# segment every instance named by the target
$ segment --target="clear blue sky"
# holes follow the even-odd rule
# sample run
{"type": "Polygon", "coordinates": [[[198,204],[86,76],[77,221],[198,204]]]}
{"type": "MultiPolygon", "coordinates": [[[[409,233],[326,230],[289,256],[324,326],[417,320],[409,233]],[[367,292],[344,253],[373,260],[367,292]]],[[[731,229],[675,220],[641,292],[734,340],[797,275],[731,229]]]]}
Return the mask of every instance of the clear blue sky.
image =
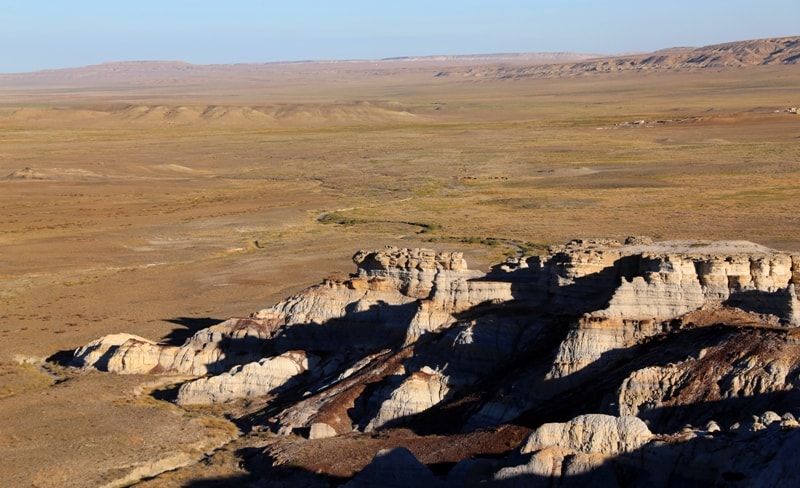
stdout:
{"type": "Polygon", "coordinates": [[[284,0],[0,0],[0,72],[21,72],[129,60],[180,60],[199,64],[330,59],[370,59],[412,55],[563,51],[610,54],[634,51],[647,51],[676,46],[697,46],[754,38],[800,35],[800,0],[669,0],[651,1],[547,0],[342,0],[338,1],[284,0]]]}

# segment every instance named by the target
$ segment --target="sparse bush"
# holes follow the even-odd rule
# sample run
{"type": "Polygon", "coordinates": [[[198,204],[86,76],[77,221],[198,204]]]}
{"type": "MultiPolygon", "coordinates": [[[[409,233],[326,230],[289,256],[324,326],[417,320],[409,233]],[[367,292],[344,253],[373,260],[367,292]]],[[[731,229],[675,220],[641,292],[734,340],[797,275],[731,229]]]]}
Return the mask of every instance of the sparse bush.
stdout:
{"type": "Polygon", "coordinates": [[[441,230],[441,225],[437,223],[426,223],[412,222],[408,222],[408,224],[420,227],[422,229],[418,232],[422,234],[435,232],[441,230]]]}
{"type": "Polygon", "coordinates": [[[348,217],[338,212],[331,212],[321,216],[318,220],[319,222],[325,224],[338,224],[348,226],[352,226],[352,225],[365,223],[368,221],[352,217],[348,217]]]}

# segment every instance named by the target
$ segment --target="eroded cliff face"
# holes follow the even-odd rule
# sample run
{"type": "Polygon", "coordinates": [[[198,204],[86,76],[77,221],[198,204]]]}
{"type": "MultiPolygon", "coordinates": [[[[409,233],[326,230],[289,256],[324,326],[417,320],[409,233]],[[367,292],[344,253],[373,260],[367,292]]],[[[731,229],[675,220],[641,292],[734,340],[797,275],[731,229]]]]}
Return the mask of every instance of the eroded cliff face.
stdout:
{"type": "MultiPolygon", "coordinates": [[[[796,443],[788,417],[800,414],[800,312],[796,288],[800,282],[800,257],[747,242],[655,242],[638,237],[623,243],[610,240],[578,240],[550,249],[546,255],[508,260],[485,273],[468,269],[461,254],[418,249],[389,248],[355,253],[356,272],[347,279],[325,281],[245,319],[232,319],[199,332],[182,345],[167,345],[124,334],[109,335],[75,351],[75,365],[112,372],[192,376],[177,391],[178,404],[224,404],[233,414],[257,420],[253,428],[282,434],[301,433],[313,439],[406,426],[421,434],[469,432],[513,422],[535,430],[519,449],[526,462],[494,461],[479,468],[485,481],[552,483],[556,479],[619,481],[615,462],[624,462],[641,482],[647,470],[663,461],[681,479],[692,479],[690,467],[674,465],[690,450],[735,450],[741,445],[760,445],[761,439],[736,439],[743,432],[770,432],[782,443],[796,443]],[[705,425],[713,421],[721,431],[738,433],[699,447],[698,428],[679,434],[683,425],[705,425]],[[775,410],[787,420],[778,434],[751,418],[775,410]]],[[[775,462],[766,458],[735,476],[786,479],[775,462]]],[[[718,482],[729,467],[720,460],[714,474],[700,478],[718,482]]],[[[465,465],[453,470],[452,481],[478,467],[465,465]]],[[[380,463],[410,455],[380,457],[380,463]]]]}
{"type": "Polygon", "coordinates": [[[243,319],[232,319],[199,331],[181,346],[166,345],[134,335],[122,333],[112,334],[92,342],[76,350],[74,354],[74,363],[86,367],[92,367],[105,371],[122,374],[167,374],[199,376],[224,372],[233,366],[259,360],[263,357],[263,343],[271,336],[272,324],[266,321],[243,319]]]}
{"type": "MultiPolygon", "coordinates": [[[[614,359],[613,351],[625,349],[647,338],[666,331],[665,326],[669,321],[705,307],[711,308],[726,305],[768,316],[767,321],[791,327],[800,325],[800,310],[797,306],[794,280],[799,258],[777,252],[746,242],[728,242],[704,245],[673,243],[634,245],[615,250],[588,245],[583,253],[571,253],[579,263],[603,261],[605,270],[613,270],[615,286],[610,287],[611,295],[606,304],[590,311],[573,325],[567,338],[562,344],[550,375],[554,378],[567,377],[588,367],[598,369],[614,359]]],[[[571,277],[572,283],[584,279],[594,280],[595,271],[571,277]]],[[[572,264],[571,271],[579,267],[572,264]]]]}

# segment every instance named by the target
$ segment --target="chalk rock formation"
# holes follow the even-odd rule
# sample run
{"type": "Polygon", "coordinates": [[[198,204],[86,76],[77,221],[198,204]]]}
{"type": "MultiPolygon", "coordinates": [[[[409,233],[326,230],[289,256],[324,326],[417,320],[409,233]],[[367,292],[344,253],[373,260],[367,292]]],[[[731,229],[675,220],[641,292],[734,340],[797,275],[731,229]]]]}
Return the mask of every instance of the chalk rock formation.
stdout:
{"type": "MultiPolygon", "coordinates": [[[[127,349],[135,348],[148,349],[157,346],[154,342],[136,335],[124,333],[119,333],[108,335],[87,344],[74,352],[74,363],[87,367],[96,367],[103,370],[116,373],[129,372],[116,363],[122,363],[121,358],[126,356],[113,356],[123,346],[127,349]],[[115,363],[109,364],[113,357],[115,363]]],[[[137,373],[141,372],[148,373],[157,365],[157,358],[155,362],[149,356],[137,356],[136,366],[131,368],[137,373]]]]}
{"type": "Polygon", "coordinates": [[[600,453],[613,456],[638,449],[654,437],[643,421],[636,417],[629,416],[617,417],[600,414],[585,414],[577,417],[565,423],[550,423],[542,425],[528,437],[521,449],[522,454],[533,452],[546,447],[558,447],[569,450],[585,453],[600,453]]]}
{"type": "MultiPolygon", "coordinates": [[[[524,463],[500,468],[491,476],[473,480],[478,483],[499,482],[509,486],[647,486],[660,487],[693,485],[720,486],[790,486],[800,478],[792,467],[797,456],[787,453],[800,443],[800,428],[782,429],[774,422],[756,432],[732,432],[714,435],[706,431],[687,429],[669,436],[641,436],[623,451],[611,456],[606,452],[587,452],[578,448],[580,443],[563,447],[563,441],[556,446],[538,444],[524,463]]],[[[599,434],[603,429],[593,431],[591,425],[584,425],[585,433],[599,434]]],[[[581,419],[577,418],[562,425],[566,426],[581,419]]],[[[643,432],[638,427],[633,430],[643,432]]],[[[569,437],[569,432],[562,432],[569,437]]]]}
{"type": "Polygon", "coordinates": [[[531,486],[543,487],[554,486],[601,486],[608,487],[619,486],[613,470],[608,464],[609,458],[602,454],[577,452],[557,447],[548,447],[540,450],[533,454],[525,464],[503,468],[497,471],[491,479],[486,479],[487,483],[524,487],[531,486]]]}
{"type": "Polygon", "coordinates": [[[352,258],[358,269],[357,277],[367,279],[380,279],[388,282],[388,287],[398,291],[407,296],[418,298],[429,298],[433,289],[437,276],[442,274],[449,275],[468,273],[478,277],[481,273],[468,270],[462,253],[442,253],[427,249],[399,249],[392,246],[380,251],[358,251],[352,258]]]}
{"type": "Polygon", "coordinates": [[[185,383],[179,389],[177,400],[178,404],[206,404],[219,403],[240,398],[255,397],[265,395],[276,391],[283,386],[293,378],[315,367],[319,361],[314,355],[309,356],[303,351],[290,351],[276,357],[266,358],[259,361],[233,367],[228,371],[218,375],[199,379],[185,383]]]}
{"type": "Polygon", "coordinates": [[[388,399],[382,402],[377,415],[370,421],[365,430],[367,432],[376,430],[388,424],[394,420],[422,412],[442,401],[449,390],[447,383],[447,377],[425,366],[421,371],[412,373],[396,388],[391,391],[388,399]]]}
{"type": "Polygon", "coordinates": [[[221,373],[233,366],[261,359],[263,355],[263,346],[271,331],[270,324],[265,321],[242,319],[232,319],[199,331],[180,347],[161,344],[131,334],[114,334],[103,337],[84,346],[75,351],[73,364],[85,368],[94,368],[110,372],[124,374],[173,374],[201,376],[210,373],[221,373]]]}
{"type": "Polygon", "coordinates": [[[690,356],[679,362],[660,366],[651,366],[633,371],[620,385],[615,403],[620,415],[635,415],[665,429],[674,429],[688,422],[703,424],[713,418],[730,422],[741,421],[741,415],[773,408],[790,408],[800,400],[800,342],[795,339],[782,337],[774,333],[749,331],[715,345],[700,349],[696,356],[690,356]],[[715,408],[708,407],[717,404],[715,408]]]}
{"type": "MultiPolygon", "coordinates": [[[[611,293],[606,305],[591,312],[574,324],[567,339],[563,342],[550,374],[554,378],[564,378],[589,366],[597,370],[613,359],[611,351],[624,349],[639,341],[665,331],[663,324],[702,307],[724,304],[772,316],[783,325],[800,326],[800,314],[794,284],[800,257],[780,253],[751,243],[738,241],[700,245],[683,242],[659,243],[619,247],[604,241],[598,245],[591,241],[577,246],[576,242],[566,247],[573,254],[582,247],[586,250],[571,261],[568,283],[574,282],[589,272],[599,275],[608,274],[618,285],[604,288],[611,293]],[[598,271],[601,262],[607,266],[598,271]]],[[[597,277],[588,277],[595,287],[600,284],[597,277]]]]}
{"type": "MultiPolygon", "coordinates": [[[[182,345],[162,344],[132,335],[110,334],[75,351],[75,365],[118,373],[195,375],[180,387],[177,401],[185,405],[220,403],[234,416],[260,423],[256,428],[282,434],[300,434],[314,439],[368,432],[375,436],[405,424],[414,432],[464,435],[512,422],[533,432],[511,459],[477,460],[454,468],[451,480],[475,479],[508,484],[608,484],[634,482],[659,486],[655,476],[720,484],[732,479],[792,481],[788,459],[768,444],[794,446],[800,401],[800,307],[796,293],[800,278],[800,257],[746,242],[707,243],[632,239],[623,244],[613,240],[578,240],[550,249],[546,255],[508,260],[485,273],[468,269],[461,254],[395,247],[355,253],[356,272],[346,279],[328,279],[247,318],[229,320],[196,333],[182,345]],[[746,461],[743,448],[771,453],[746,461]]],[[[408,452],[393,451],[376,459],[353,483],[371,483],[376,472],[381,476],[422,467],[408,452]]],[[[432,483],[441,481],[423,467],[419,475],[432,483]]]]}
{"type": "Polygon", "coordinates": [[[794,486],[800,478],[796,469],[797,450],[800,446],[800,427],[783,427],[778,415],[770,411],[756,417],[757,422],[767,420],[757,428],[725,432],[685,428],[674,434],[653,436],[639,419],[590,414],[579,416],[565,423],[545,424],[530,435],[519,451],[503,459],[467,459],[460,462],[443,479],[431,478],[429,470],[419,471],[419,462],[406,450],[391,464],[384,458],[390,451],[382,451],[357,477],[359,484],[381,469],[386,476],[392,476],[387,465],[400,469],[413,469],[429,483],[446,486],[566,486],[645,486],[662,487],[695,485],[716,486],[794,486]]]}
{"type": "Polygon", "coordinates": [[[268,348],[273,351],[300,349],[316,351],[336,351],[343,347],[373,350],[393,345],[399,340],[409,343],[424,333],[448,326],[456,321],[453,315],[485,302],[498,303],[512,299],[509,283],[471,280],[484,276],[481,272],[466,269],[461,253],[439,253],[429,250],[388,248],[382,251],[356,253],[354,260],[359,266],[357,273],[349,279],[340,281],[327,280],[269,308],[256,312],[248,319],[234,319],[199,332],[181,347],[163,345],[140,338],[120,344],[120,336],[108,337],[76,351],[76,365],[106,369],[105,364],[114,365],[113,372],[138,373],[158,372],[202,375],[222,371],[233,365],[261,359],[263,339],[269,339],[268,348]],[[230,345],[246,357],[234,360],[226,349],[230,345]],[[96,363],[102,355],[104,361],[96,363]]]}
{"type": "MultiPolygon", "coordinates": [[[[253,317],[259,319],[267,318],[287,325],[304,324],[322,324],[346,317],[348,324],[355,322],[376,324],[404,335],[404,342],[409,344],[424,333],[448,326],[455,322],[453,315],[485,302],[499,302],[511,300],[510,285],[504,282],[476,281],[484,273],[467,269],[461,253],[443,253],[425,249],[402,249],[389,247],[380,251],[359,251],[353,256],[358,270],[351,278],[340,282],[328,281],[274,306],[255,313],[253,317]]],[[[364,336],[379,336],[386,339],[386,331],[373,326],[373,333],[352,334],[350,339],[364,343],[364,336]]],[[[323,341],[329,346],[338,341],[326,336],[323,341]]],[[[347,329],[354,329],[351,325],[338,332],[347,333],[347,329]]]]}
{"type": "Polygon", "coordinates": [[[335,429],[329,425],[325,423],[320,422],[316,422],[311,424],[309,431],[309,436],[308,436],[310,440],[327,438],[334,437],[338,435],[335,429]]]}

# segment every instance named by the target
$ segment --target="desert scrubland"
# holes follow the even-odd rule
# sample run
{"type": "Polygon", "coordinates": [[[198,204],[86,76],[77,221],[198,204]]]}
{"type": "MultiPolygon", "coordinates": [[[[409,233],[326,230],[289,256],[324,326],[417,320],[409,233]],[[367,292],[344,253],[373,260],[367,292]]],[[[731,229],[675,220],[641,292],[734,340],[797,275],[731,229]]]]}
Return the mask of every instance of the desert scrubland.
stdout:
{"type": "Polygon", "coordinates": [[[124,331],[177,345],[198,329],[231,317],[244,317],[323,279],[350,274],[354,251],[392,246],[462,252],[471,269],[484,270],[508,256],[533,255],[574,238],[646,235],[658,240],[747,240],[787,252],[800,253],[800,116],[787,110],[800,104],[800,69],[796,65],[581,73],[554,77],[469,75],[471,64],[446,59],[221,67],[196,75],[190,66],[168,63],[139,63],[0,77],[0,434],[0,476],[8,486],[94,486],[135,481],[164,467],[190,466],[148,482],[168,486],[243,475],[235,448],[224,449],[201,466],[193,465],[203,454],[237,437],[237,427],[212,409],[185,408],[151,397],[149,391],[172,380],[144,375],[117,376],[61,366],[72,350],[102,335],[124,331]]]}

